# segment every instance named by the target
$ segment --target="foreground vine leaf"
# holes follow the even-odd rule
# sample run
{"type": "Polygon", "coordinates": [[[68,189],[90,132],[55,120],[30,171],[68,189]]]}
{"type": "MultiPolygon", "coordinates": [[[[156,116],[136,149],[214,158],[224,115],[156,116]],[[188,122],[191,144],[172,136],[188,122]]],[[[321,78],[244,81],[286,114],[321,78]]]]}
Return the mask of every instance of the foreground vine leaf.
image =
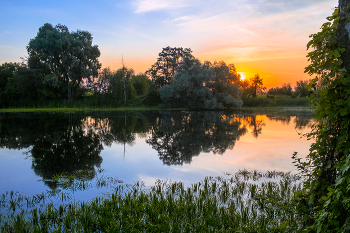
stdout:
{"type": "Polygon", "coordinates": [[[350,164],[350,85],[350,34],[348,30],[350,23],[350,0],[339,0],[339,6],[321,27],[321,31],[310,36],[311,40],[306,47],[314,49],[307,56],[311,64],[304,70],[311,75],[316,75],[309,85],[311,93],[311,104],[315,110],[317,123],[313,127],[313,132],[308,136],[316,138],[316,142],[310,148],[309,160],[298,164],[299,168],[307,179],[305,183],[303,192],[299,193],[299,204],[298,211],[304,218],[304,225],[307,232],[350,232],[350,195],[349,191],[350,183],[350,175],[348,171],[350,164]]]}

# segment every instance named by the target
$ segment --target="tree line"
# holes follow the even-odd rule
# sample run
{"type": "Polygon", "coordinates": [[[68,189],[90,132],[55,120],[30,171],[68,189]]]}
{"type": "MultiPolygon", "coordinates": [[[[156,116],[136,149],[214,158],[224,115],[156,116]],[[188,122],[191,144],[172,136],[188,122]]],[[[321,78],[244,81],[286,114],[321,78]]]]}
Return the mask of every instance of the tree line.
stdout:
{"type": "Polygon", "coordinates": [[[308,85],[309,81],[305,80],[300,80],[296,82],[296,85],[293,90],[291,83],[285,83],[280,87],[271,88],[267,91],[267,95],[273,96],[278,95],[282,95],[294,97],[307,97],[309,94],[308,85]]]}
{"type": "MultiPolygon", "coordinates": [[[[134,69],[124,66],[113,72],[109,67],[101,69],[101,64],[98,60],[100,53],[98,46],[92,43],[92,35],[86,31],[69,31],[67,27],[59,24],[55,26],[45,23],[39,30],[35,38],[31,39],[27,47],[28,57],[21,63],[5,63],[0,66],[0,108],[18,105],[26,106],[35,105],[39,102],[45,102],[60,101],[72,105],[75,101],[84,100],[90,105],[101,106],[119,106],[133,101],[138,104],[155,105],[160,104],[164,107],[182,107],[194,109],[219,109],[242,106],[245,97],[256,97],[258,93],[266,90],[261,77],[257,74],[249,80],[241,80],[234,64],[227,64],[223,61],[216,61],[212,63],[208,61],[201,62],[192,55],[192,50],[188,48],[174,47],[163,48],[154,64],[144,73],[135,74],[134,69]]],[[[280,91],[280,89],[270,90],[271,94],[280,91]]],[[[305,96],[304,92],[297,96],[305,96]]],[[[305,86],[302,80],[300,84],[305,86]]]]}

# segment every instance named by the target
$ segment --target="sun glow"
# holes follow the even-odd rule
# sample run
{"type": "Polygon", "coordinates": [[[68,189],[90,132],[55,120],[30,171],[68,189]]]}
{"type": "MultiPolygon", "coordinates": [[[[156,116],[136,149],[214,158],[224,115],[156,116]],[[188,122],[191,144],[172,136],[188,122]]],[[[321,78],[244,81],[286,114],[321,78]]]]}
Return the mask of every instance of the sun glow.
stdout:
{"type": "Polygon", "coordinates": [[[241,78],[242,81],[246,79],[246,73],[244,72],[238,72],[236,73],[240,74],[241,78]]]}

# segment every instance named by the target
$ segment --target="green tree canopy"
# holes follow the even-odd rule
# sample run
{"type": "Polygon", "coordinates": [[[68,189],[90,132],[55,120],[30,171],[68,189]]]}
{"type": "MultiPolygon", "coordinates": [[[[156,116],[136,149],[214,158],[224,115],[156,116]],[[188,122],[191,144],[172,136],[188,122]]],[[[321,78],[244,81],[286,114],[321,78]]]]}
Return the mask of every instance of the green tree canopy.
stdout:
{"type": "Polygon", "coordinates": [[[25,64],[13,63],[3,63],[0,67],[0,107],[7,107],[12,104],[20,102],[24,103],[28,101],[38,100],[42,91],[42,84],[33,70],[29,69],[25,64]]]}
{"type": "Polygon", "coordinates": [[[176,47],[172,48],[169,46],[165,48],[164,47],[158,58],[156,63],[152,65],[150,69],[146,71],[146,75],[150,77],[154,84],[156,89],[158,89],[163,86],[169,83],[172,78],[175,74],[175,72],[178,67],[180,63],[186,59],[190,59],[193,58],[192,52],[190,48],[184,48],[180,47],[178,48],[176,47]]]}
{"type": "Polygon", "coordinates": [[[232,82],[239,80],[238,79],[233,65],[228,66],[223,62],[216,62],[213,64],[206,62],[203,64],[198,60],[193,57],[192,58],[188,58],[179,63],[174,76],[167,85],[165,85],[159,89],[160,96],[165,106],[172,107],[184,107],[194,109],[222,109],[226,107],[235,107],[240,106],[243,104],[240,98],[242,93],[239,89],[239,85],[232,82]]]}
{"type": "Polygon", "coordinates": [[[165,106],[174,107],[184,107],[202,109],[214,109],[218,107],[218,104],[211,91],[207,86],[209,83],[215,79],[215,76],[213,70],[209,69],[205,66],[201,64],[199,60],[195,59],[189,59],[182,62],[177,69],[175,76],[171,79],[169,84],[164,86],[159,89],[160,96],[165,106]]]}
{"type": "Polygon", "coordinates": [[[136,91],[132,84],[131,79],[133,75],[134,77],[134,72],[133,68],[123,67],[114,72],[113,76],[110,77],[108,89],[108,95],[112,98],[119,103],[125,102],[124,101],[124,77],[125,79],[125,86],[126,96],[127,100],[134,98],[136,95],[136,91]]]}
{"type": "Polygon", "coordinates": [[[132,85],[133,85],[136,91],[137,95],[144,95],[148,93],[149,87],[150,87],[152,83],[150,79],[144,74],[133,75],[131,82],[132,80],[132,85]]]}
{"type": "Polygon", "coordinates": [[[240,102],[241,96],[241,92],[239,89],[239,76],[233,63],[228,65],[223,61],[218,61],[220,62],[215,61],[212,65],[210,62],[205,62],[205,65],[210,67],[214,70],[215,76],[214,81],[208,83],[211,90],[212,90],[213,94],[219,103],[221,103],[225,107],[235,107],[243,105],[240,102]]]}
{"type": "Polygon", "coordinates": [[[29,68],[36,70],[43,79],[46,86],[52,90],[57,97],[63,97],[64,93],[68,93],[68,99],[72,101],[75,91],[78,89],[83,78],[89,79],[93,76],[97,76],[101,65],[98,60],[100,53],[97,45],[92,45],[92,36],[89,32],[78,30],[75,32],[70,32],[66,26],[58,24],[54,27],[50,24],[47,23],[40,27],[36,37],[31,39],[27,47],[28,55],[28,62],[29,68]]]}

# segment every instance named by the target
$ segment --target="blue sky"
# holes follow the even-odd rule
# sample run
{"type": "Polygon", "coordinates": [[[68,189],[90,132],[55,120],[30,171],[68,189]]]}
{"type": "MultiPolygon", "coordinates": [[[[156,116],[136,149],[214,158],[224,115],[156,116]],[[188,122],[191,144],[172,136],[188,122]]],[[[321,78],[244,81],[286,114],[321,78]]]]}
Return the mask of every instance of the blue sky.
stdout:
{"type": "Polygon", "coordinates": [[[82,30],[89,31],[94,36],[93,43],[99,46],[101,53],[100,60],[103,66],[109,66],[113,69],[120,68],[122,55],[127,66],[134,68],[136,72],[143,72],[153,64],[163,47],[190,47],[193,51],[194,55],[202,61],[207,60],[223,60],[228,63],[234,63],[239,71],[249,76],[259,73],[265,80],[266,86],[272,86],[307,78],[303,71],[307,64],[306,55],[306,45],[309,35],[318,31],[322,24],[338,4],[336,0],[211,0],[204,1],[194,0],[150,0],[116,1],[107,0],[97,1],[88,0],[66,1],[41,1],[37,0],[25,1],[14,0],[1,2],[0,26],[0,63],[9,62],[21,62],[20,57],[27,56],[26,47],[30,39],[35,37],[39,28],[46,23],[66,25],[71,31],[82,30]]]}

